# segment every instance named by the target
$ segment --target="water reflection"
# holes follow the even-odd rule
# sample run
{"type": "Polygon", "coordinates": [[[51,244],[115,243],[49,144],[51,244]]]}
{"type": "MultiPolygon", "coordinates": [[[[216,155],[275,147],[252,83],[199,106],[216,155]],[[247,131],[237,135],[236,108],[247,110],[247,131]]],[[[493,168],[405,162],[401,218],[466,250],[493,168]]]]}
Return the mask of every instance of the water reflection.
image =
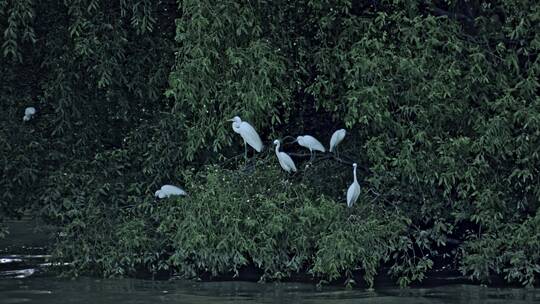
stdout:
{"type": "Polygon", "coordinates": [[[430,288],[415,288],[407,289],[387,288],[370,292],[362,290],[346,290],[341,287],[323,287],[321,291],[311,284],[283,283],[260,284],[247,282],[211,282],[171,281],[155,281],[128,279],[108,280],[100,280],[88,278],[80,278],[76,280],[62,279],[50,277],[32,277],[24,279],[0,279],[0,303],[101,303],[105,304],[120,303],[204,303],[214,304],[241,303],[301,303],[312,304],[325,303],[329,304],[364,303],[391,303],[395,304],[422,303],[506,303],[511,304],[540,302],[540,289],[503,289],[466,285],[455,285],[430,288]]]}

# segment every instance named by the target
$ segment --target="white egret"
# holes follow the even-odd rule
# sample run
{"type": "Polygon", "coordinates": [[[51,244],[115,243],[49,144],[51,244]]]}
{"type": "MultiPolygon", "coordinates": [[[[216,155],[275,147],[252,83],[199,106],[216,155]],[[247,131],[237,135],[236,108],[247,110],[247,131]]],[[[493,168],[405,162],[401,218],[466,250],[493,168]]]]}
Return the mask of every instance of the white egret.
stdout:
{"type": "Polygon", "coordinates": [[[155,196],[161,199],[163,198],[167,198],[175,195],[186,196],[187,194],[184,190],[176,186],[170,185],[163,185],[160,190],[155,191],[155,196]]]}
{"type": "Polygon", "coordinates": [[[303,135],[305,136],[298,136],[295,142],[298,142],[298,144],[304,147],[309,149],[311,154],[310,161],[314,158],[314,155],[313,150],[318,151],[324,152],[326,151],[324,147],[317,139],[312,136],[308,135],[303,135]]]}
{"type": "Polygon", "coordinates": [[[32,116],[36,114],[36,109],[33,107],[28,107],[25,109],[25,113],[23,117],[23,121],[29,121],[32,117],[32,116]]]}
{"type": "Polygon", "coordinates": [[[245,153],[245,157],[247,160],[247,143],[258,152],[262,152],[263,144],[258,134],[254,128],[248,123],[244,121],[242,121],[240,117],[236,116],[228,121],[233,121],[232,126],[234,132],[240,134],[244,141],[245,153]]]}
{"type": "Polygon", "coordinates": [[[291,171],[296,173],[297,169],[294,162],[290,156],[284,152],[280,152],[279,150],[280,146],[280,141],[278,140],[274,140],[274,143],[276,146],[275,150],[279,163],[284,170],[289,173],[290,173],[291,171]]]}
{"type": "Polygon", "coordinates": [[[356,162],[353,165],[353,169],[354,181],[349,187],[347,193],[347,205],[350,209],[357,200],[360,194],[360,186],[357,180],[356,170],[357,166],[356,162]]]}
{"type": "Polygon", "coordinates": [[[329,152],[334,152],[335,149],[337,153],[337,146],[344,138],[346,134],[346,130],[344,129],[340,129],[336,131],[335,131],[332,136],[330,142],[329,152]]]}

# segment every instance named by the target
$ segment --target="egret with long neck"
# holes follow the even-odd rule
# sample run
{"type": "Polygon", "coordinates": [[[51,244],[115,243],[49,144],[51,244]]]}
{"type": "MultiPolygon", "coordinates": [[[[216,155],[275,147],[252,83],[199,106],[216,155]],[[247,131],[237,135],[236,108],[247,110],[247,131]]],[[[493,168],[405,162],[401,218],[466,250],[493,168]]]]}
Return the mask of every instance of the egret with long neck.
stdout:
{"type": "Polygon", "coordinates": [[[353,183],[349,186],[347,193],[347,205],[349,208],[352,207],[357,200],[360,194],[360,186],[357,179],[356,168],[357,170],[357,165],[355,162],[353,165],[353,173],[354,179],[353,183]]]}
{"type": "Polygon", "coordinates": [[[232,121],[232,127],[234,132],[240,134],[244,141],[244,145],[245,151],[244,156],[247,161],[247,146],[248,144],[258,152],[261,152],[263,148],[263,144],[258,134],[254,128],[248,123],[244,121],[242,121],[240,117],[236,116],[228,121],[232,121]]]}
{"type": "Polygon", "coordinates": [[[280,141],[278,140],[274,140],[274,144],[276,145],[275,150],[276,155],[278,159],[280,165],[285,171],[289,173],[292,171],[292,172],[296,172],[297,170],[294,162],[290,156],[284,152],[280,152],[279,150],[280,146],[280,141]]]}

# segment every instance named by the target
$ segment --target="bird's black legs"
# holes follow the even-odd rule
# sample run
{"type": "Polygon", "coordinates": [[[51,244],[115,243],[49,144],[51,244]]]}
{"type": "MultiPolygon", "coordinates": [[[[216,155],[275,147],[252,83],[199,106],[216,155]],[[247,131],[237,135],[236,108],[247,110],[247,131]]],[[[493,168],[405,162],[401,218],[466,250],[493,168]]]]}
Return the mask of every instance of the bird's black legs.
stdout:
{"type": "Polygon", "coordinates": [[[254,164],[249,164],[249,162],[247,152],[247,144],[244,140],[244,158],[245,162],[244,163],[244,167],[243,171],[246,173],[252,173],[254,169],[254,164]]]}

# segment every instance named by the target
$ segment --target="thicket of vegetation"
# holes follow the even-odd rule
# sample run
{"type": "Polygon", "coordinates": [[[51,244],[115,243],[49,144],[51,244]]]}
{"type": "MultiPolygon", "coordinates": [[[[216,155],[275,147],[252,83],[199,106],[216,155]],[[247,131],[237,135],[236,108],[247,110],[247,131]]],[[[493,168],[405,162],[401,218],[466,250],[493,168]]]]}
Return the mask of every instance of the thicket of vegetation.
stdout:
{"type": "MultiPolygon", "coordinates": [[[[403,285],[422,280],[428,270],[450,265],[476,280],[487,280],[492,273],[525,285],[535,284],[540,275],[540,102],[539,95],[540,3],[532,0],[493,1],[317,0],[281,1],[170,0],[66,1],[0,0],[0,108],[0,219],[30,213],[58,226],[59,233],[52,247],[56,259],[74,262],[74,271],[123,276],[141,271],[167,270],[188,277],[236,274],[246,266],[256,266],[263,279],[281,279],[305,272],[321,280],[350,279],[359,271],[368,285],[384,267],[403,285]],[[290,176],[281,171],[271,149],[259,154],[253,171],[244,171],[237,157],[244,149],[227,120],[237,114],[254,125],[269,148],[273,139],[291,135],[311,134],[327,143],[332,132],[341,126],[349,130],[340,150],[359,162],[362,193],[356,206],[348,211],[343,197],[352,177],[352,168],[324,159],[305,169],[304,159],[295,158],[302,172],[290,176]],[[166,182],[183,185],[191,196],[155,202],[154,191],[166,182]],[[38,112],[30,122],[21,121],[26,106],[35,106],[38,112]]],[[[286,152],[300,151],[296,145],[284,145],[286,152]]]]}

